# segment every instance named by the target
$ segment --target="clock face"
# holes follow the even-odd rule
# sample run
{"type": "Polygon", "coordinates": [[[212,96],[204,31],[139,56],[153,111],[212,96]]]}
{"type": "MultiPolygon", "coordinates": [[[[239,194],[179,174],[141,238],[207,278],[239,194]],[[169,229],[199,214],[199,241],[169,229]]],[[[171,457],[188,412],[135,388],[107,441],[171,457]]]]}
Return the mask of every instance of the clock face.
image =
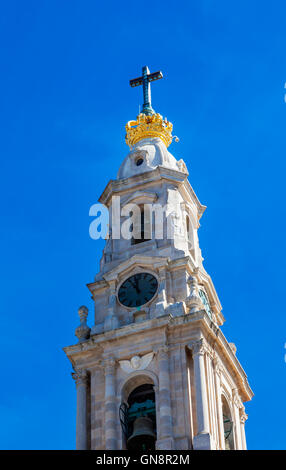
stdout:
{"type": "Polygon", "coordinates": [[[128,278],[121,286],[118,292],[118,299],[120,303],[127,307],[139,307],[147,303],[153,298],[157,291],[158,286],[158,282],[156,278],[152,275],[148,273],[138,273],[128,278]]]}

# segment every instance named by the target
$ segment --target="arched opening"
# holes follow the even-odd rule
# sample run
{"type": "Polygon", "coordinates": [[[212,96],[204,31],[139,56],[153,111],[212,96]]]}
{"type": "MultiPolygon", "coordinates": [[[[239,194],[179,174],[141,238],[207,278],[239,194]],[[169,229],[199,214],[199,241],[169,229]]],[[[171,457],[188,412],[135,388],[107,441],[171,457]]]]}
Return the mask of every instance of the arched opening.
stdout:
{"type": "Polygon", "coordinates": [[[187,212],[186,217],[186,228],[187,238],[190,243],[192,240],[191,225],[190,218],[187,212]]]}
{"type": "Polygon", "coordinates": [[[222,398],[222,404],[223,418],[224,434],[225,446],[225,450],[234,450],[233,426],[233,423],[231,414],[229,406],[225,397],[223,395],[222,398]]]}
{"type": "Polygon", "coordinates": [[[150,214],[144,210],[144,205],[139,205],[140,211],[140,220],[137,221],[135,229],[135,237],[132,237],[131,242],[132,245],[143,243],[143,242],[151,240],[150,227],[150,222],[149,220],[150,214]]]}
{"type": "Polygon", "coordinates": [[[156,409],[154,385],[150,383],[143,383],[132,390],[127,399],[120,407],[120,419],[125,441],[126,449],[133,451],[151,451],[155,450],[156,434],[156,409]]]}
{"type": "Polygon", "coordinates": [[[194,230],[195,225],[191,215],[187,210],[185,213],[185,224],[186,236],[188,243],[188,248],[193,257],[195,258],[196,253],[195,246],[196,246],[195,241],[195,228],[194,230]]]}

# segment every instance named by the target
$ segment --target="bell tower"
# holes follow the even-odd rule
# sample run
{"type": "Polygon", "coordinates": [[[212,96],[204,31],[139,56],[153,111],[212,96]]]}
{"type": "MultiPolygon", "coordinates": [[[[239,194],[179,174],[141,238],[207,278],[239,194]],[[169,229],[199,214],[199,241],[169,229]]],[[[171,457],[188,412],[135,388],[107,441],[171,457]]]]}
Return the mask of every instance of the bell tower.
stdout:
{"type": "Polygon", "coordinates": [[[188,171],[183,160],[177,160],[168,150],[173,140],[171,123],[153,110],[151,102],[151,82],[162,78],[162,72],[150,73],[148,67],[143,67],[142,76],[130,81],[131,87],[142,85],[144,103],[140,114],[126,125],[126,142],[130,150],[118,169],[117,178],[109,181],[98,201],[109,210],[109,231],[100,263],[100,270],[88,287],[94,302],[94,311],[90,317],[91,327],[87,325],[88,309],[84,306],[79,308],[80,325],[76,330],[77,344],[63,348],[73,367],[77,392],[76,449],[113,450],[125,449],[143,451],[158,449],[176,450],[197,449],[246,449],[244,424],[247,417],[243,403],[250,400],[253,395],[245,373],[236,356],[236,346],[227,341],[220,328],[224,321],[221,305],[210,276],[204,269],[198,236],[199,221],[206,207],[200,203],[188,179],[188,171]]]}

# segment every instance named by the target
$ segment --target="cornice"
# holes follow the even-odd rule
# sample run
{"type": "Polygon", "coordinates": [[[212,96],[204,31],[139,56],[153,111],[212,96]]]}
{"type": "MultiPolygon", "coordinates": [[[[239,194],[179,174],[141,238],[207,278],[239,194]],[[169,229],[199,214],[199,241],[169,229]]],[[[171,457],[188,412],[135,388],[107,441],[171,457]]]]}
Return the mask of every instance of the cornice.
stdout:
{"type": "Polygon", "coordinates": [[[137,190],[139,191],[136,191],[131,195],[127,197],[128,198],[124,200],[124,205],[130,204],[131,203],[135,203],[139,204],[142,200],[146,203],[154,203],[158,198],[158,196],[156,192],[137,190]]]}
{"type": "Polygon", "coordinates": [[[135,266],[145,266],[143,267],[150,266],[154,268],[154,269],[158,268],[162,266],[167,266],[168,261],[168,257],[150,256],[145,256],[140,254],[136,254],[129,259],[121,263],[110,271],[102,275],[107,282],[118,279],[118,275],[130,270],[130,269],[134,269],[135,266]]]}
{"type": "Polygon", "coordinates": [[[212,342],[212,347],[219,356],[221,353],[224,358],[228,368],[230,368],[235,375],[239,390],[242,396],[244,401],[248,401],[253,397],[253,392],[248,383],[247,376],[237,358],[234,354],[226,339],[221,331],[210,319],[203,309],[195,314],[189,314],[179,317],[175,317],[170,319],[168,327],[169,328],[175,327],[182,324],[182,318],[184,323],[193,322],[199,326],[202,333],[209,343],[212,342]]]}
{"type": "MultiPolygon", "coordinates": [[[[142,335],[142,333],[150,331],[152,332],[162,330],[165,335],[165,328],[169,331],[175,328],[181,327],[185,329],[186,324],[193,324],[195,334],[199,333],[205,337],[209,344],[212,340],[212,347],[217,355],[223,357],[225,362],[224,366],[233,373],[240,395],[244,401],[248,401],[252,398],[253,393],[248,383],[246,374],[237,358],[233,353],[226,339],[220,329],[215,326],[203,309],[195,314],[188,314],[177,317],[173,317],[167,315],[157,318],[150,319],[140,323],[133,323],[120,328],[96,335],[94,335],[86,342],[66,347],[64,351],[73,363],[88,360],[93,353],[97,350],[99,355],[114,342],[117,342],[117,348],[120,340],[127,340],[128,336],[142,335]]],[[[185,346],[189,344],[190,340],[187,340],[185,346]]],[[[169,345],[172,346],[172,341],[169,345]]]]}
{"type": "Polygon", "coordinates": [[[86,284],[88,288],[93,295],[99,294],[100,292],[104,291],[109,287],[107,282],[104,280],[101,280],[86,284]]]}
{"type": "Polygon", "coordinates": [[[202,205],[189,182],[185,173],[172,169],[159,166],[153,170],[149,171],[123,179],[114,180],[110,180],[103,192],[99,198],[99,202],[109,207],[111,203],[111,197],[114,195],[121,195],[134,190],[135,186],[138,191],[148,184],[153,184],[159,181],[170,181],[174,183],[177,183],[182,193],[185,193],[185,197],[187,200],[187,195],[193,202],[197,208],[198,212],[198,218],[200,218],[207,206],[202,205]]]}

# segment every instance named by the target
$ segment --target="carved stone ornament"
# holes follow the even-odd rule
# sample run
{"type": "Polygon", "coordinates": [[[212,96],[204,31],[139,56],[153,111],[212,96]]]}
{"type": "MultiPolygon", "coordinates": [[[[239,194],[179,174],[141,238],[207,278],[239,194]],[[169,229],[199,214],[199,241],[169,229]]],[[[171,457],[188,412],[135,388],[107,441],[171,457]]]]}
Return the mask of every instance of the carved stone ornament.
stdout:
{"type": "Polygon", "coordinates": [[[232,396],[234,405],[238,408],[242,408],[243,406],[243,404],[241,400],[237,389],[236,388],[232,390],[233,398],[232,396]]]}
{"type": "Polygon", "coordinates": [[[207,351],[207,345],[206,341],[202,338],[200,340],[193,342],[192,342],[188,345],[192,352],[194,356],[198,354],[199,355],[204,355],[207,351]]]}
{"type": "Polygon", "coordinates": [[[221,363],[217,354],[215,353],[214,352],[213,363],[214,369],[216,373],[217,373],[220,378],[221,375],[223,370],[222,369],[221,363]]]}
{"type": "Polygon", "coordinates": [[[245,424],[245,422],[248,418],[248,416],[245,412],[245,408],[244,407],[240,409],[240,422],[243,424],[245,424]]]}
{"type": "Polygon", "coordinates": [[[155,353],[151,352],[141,357],[137,356],[133,356],[130,360],[123,360],[119,361],[120,366],[123,371],[129,374],[137,370],[142,370],[146,369],[151,362],[155,353]]]}
{"type": "Polygon", "coordinates": [[[74,372],[71,374],[76,383],[76,385],[86,385],[88,376],[87,377],[87,372],[85,369],[81,369],[75,368],[75,372],[74,372]]]}
{"type": "Polygon", "coordinates": [[[86,306],[82,306],[78,309],[78,313],[80,318],[80,325],[76,328],[75,333],[80,343],[86,340],[90,337],[90,329],[87,325],[88,308],[86,306]]]}
{"type": "Polygon", "coordinates": [[[190,276],[189,280],[188,278],[188,283],[190,287],[190,293],[186,301],[187,306],[190,308],[190,313],[195,313],[203,309],[204,307],[201,298],[199,294],[198,283],[195,272],[194,276],[190,276]]]}
{"type": "Polygon", "coordinates": [[[104,365],[104,371],[105,375],[114,375],[115,371],[116,363],[115,359],[112,357],[106,357],[102,362],[103,367],[104,365]]]}

